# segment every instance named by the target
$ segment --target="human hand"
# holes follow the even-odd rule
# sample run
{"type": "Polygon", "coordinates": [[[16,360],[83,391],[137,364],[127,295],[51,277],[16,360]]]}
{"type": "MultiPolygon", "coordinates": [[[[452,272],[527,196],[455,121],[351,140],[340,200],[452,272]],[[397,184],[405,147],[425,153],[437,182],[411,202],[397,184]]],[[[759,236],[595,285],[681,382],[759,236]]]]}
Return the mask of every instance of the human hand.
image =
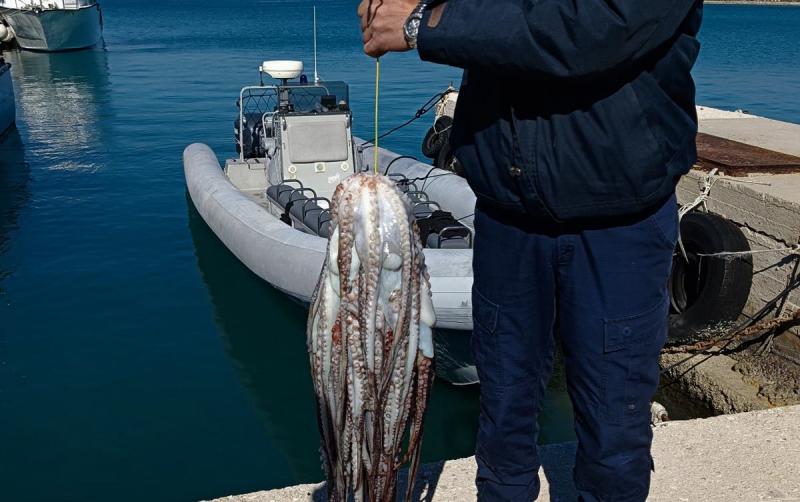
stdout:
{"type": "Polygon", "coordinates": [[[380,57],[388,52],[401,52],[410,50],[404,34],[404,26],[406,21],[418,4],[418,0],[362,0],[358,8],[358,15],[361,19],[361,27],[363,35],[364,52],[373,57],[380,57]]]}

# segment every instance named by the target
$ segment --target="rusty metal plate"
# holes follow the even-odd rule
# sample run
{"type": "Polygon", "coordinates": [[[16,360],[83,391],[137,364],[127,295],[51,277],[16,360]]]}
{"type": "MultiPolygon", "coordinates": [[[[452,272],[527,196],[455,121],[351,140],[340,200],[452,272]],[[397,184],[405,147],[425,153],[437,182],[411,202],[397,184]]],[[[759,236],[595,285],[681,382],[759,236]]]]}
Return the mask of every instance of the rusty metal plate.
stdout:
{"type": "Polygon", "coordinates": [[[699,133],[697,137],[698,157],[698,167],[705,170],[717,168],[729,176],[745,176],[749,174],[780,174],[800,172],[800,158],[790,155],[703,133],[699,133]]]}

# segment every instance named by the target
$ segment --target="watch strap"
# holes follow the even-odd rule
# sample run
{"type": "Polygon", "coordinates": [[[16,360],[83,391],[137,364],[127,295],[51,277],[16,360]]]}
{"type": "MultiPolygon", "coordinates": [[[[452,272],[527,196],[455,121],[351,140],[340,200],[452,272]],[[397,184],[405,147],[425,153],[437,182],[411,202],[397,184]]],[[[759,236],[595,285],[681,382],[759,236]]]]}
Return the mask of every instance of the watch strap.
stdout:
{"type": "Polygon", "coordinates": [[[409,16],[404,26],[404,35],[409,48],[412,49],[416,49],[419,30],[421,25],[424,13],[429,3],[429,0],[421,0],[409,16]],[[414,25],[414,20],[417,23],[414,25]]]}

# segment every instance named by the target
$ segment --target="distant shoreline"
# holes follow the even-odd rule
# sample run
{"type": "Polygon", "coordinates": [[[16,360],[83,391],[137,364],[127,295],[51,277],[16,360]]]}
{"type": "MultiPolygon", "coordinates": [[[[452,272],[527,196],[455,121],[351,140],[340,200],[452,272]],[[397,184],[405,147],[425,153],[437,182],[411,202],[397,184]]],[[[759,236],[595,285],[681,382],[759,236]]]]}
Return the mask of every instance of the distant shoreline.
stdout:
{"type": "Polygon", "coordinates": [[[800,6],[800,0],[704,0],[706,4],[742,5],[776,6],[800,6]]]}

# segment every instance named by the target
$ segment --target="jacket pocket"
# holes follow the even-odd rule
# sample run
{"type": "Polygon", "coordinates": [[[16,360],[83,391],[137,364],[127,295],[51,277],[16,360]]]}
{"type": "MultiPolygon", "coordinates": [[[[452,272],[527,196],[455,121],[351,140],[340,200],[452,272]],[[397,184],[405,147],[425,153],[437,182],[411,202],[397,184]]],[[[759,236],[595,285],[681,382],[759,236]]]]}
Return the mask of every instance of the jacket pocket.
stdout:
{"type": "Polygon", "coordinates": [[[514,147],[510,111],[503,89],[500,83],[479,74],[470,74],[470,83],[461,86],[449,141],[455,155],[464,167],[466,179],[476,196],[489,202],[493,205],[507,210],[522,211],[522,202],[516,182],[510,173],[513,162],[514,147]]]}
{"type": "Polygon", "coordinates": [[[676,196],[672,195],[665,204],[649,217],[646,219],[655,233],[656,237],[664,246],[667,250],[674,250],[677,244],[679,223],[678,218],[678,208],[676,196]]]}
{"type": "Polygon", "coordinates": [[[673,189],[675,183],[667,169],[672,153],[672,138],[663,137],[652,125],[651,112],[664,115],[664,120],[671,121],[676,108],[675,104],[661,99],[660,89],[651,89],[646,72],[608,95],[580,108],[568,108],[547,114],[535,126],[531,120],[519,121],[520,139],[524,143],[521,150],[529,152],[536,164],[527,166],[525,173],[545,205],[557,219],[565,221],[629,215],[642,211],[661,200],[673,189]]]}
{"type": "Polygon", "coordinates": [[[668,306],[667,302],[662,302],[656,307],[635,316],[605,321],[603,365],[603,397],[602,413],[607,423],[629,423],[649,420],[650,402],[657,389],[659,378],[659,357],[661,349],[666,341],[668,306]]]}

